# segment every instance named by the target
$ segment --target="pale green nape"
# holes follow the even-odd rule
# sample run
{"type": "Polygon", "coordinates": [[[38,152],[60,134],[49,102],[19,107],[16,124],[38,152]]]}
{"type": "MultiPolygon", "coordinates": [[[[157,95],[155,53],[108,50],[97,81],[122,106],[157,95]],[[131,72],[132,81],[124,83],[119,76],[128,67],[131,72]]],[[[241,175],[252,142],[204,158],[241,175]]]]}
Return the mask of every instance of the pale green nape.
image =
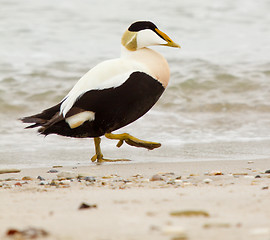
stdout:
{"type": "Polygon", "coordinates": [[[123,35],[122,38],[121,42],[123,46],[127,48],[128,50],[132,51],[136,51],[137,49],[137,32],[131,32],[127,30],[123,35]]]}

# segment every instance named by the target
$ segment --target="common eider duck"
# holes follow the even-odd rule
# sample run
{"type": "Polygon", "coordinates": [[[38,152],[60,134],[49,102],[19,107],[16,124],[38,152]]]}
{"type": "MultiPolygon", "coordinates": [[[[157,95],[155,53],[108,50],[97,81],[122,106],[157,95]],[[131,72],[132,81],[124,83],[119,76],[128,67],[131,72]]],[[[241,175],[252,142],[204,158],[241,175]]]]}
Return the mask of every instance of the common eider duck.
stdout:
{"type": "Polygon", "coordinates": [[[178,44],[174,42],[154,24],[149,21],[138,21],[131,24],[122,37],[122,50],[120,58],[104,61],[97,65],[85,74],[74,86],[59,104],[45,110],[38,114],[22,118],[22,122],[32,124],[26,128],[39,127],[38,132],[45,135],[56,134],[69,137],[80,138],[94,138],[95,148],[96,153],[91,159],[93,162],[116,161],[103,158],[100,147],[101,140],[101,136],[111,139],[119,140],[117,146],[119,147],[125,142],[131,146],[142,147],[151,150],[162,145],[159,143],[140,140],[126,133],[120,134],[113,134],[112,132],[125,126],[133,122],[141,117],[151,109],[161,96],[168,84],[170,75],[169,67],[166,60],[162,55],[147,47],[157,45],[181,48],[178,44]]]}

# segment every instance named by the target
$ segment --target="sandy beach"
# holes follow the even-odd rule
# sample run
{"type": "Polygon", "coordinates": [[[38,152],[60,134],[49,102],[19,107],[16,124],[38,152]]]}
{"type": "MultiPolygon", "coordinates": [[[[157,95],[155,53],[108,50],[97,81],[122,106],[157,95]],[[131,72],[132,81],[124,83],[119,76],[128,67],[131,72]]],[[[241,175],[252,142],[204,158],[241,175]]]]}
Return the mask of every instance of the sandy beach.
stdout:
{"type": "MultiPolygon", "coordinates": [[[[244,240],[270,240],[270,58],[270,26],[270,0],[182,1],[143,0],[134,2],[121,0],[105,1],[6,0],[1,2],[0,29],[0,134],[0,240],[244,240]],[[17,119],[36,114],[65,100],[67,95],[74,108],[83,99],[81,93],[109,91],[120,88],[133,71],[144,71],[160,81],[167,74],[166,64],[156,62],[139,55],[130,62],[131,55],[121,58],[122,36],[133,22],[139,20],[151,21],[181,46],[181,50],[159,46],[150,47],[166,58],[170,68],[170,80],[167,88],[155,106],[145,115],[133,123],[112,133],[128,133],[140,139],[162,143],[162,147],[149,151],[124,144],[120,149],[116,148],[117,141],[102,138],[101,149],[104,157],[112,159],[125,158],[132,162],[94,164],[89,159],[95,154],[94,139],[75,139],[52,135],[47,137],[40,136],[36,129],[23,129],[27,126],[17,119]],[[72,97],[68,94],[79,79],[97,64],[110,59],[118,59],[119,65],[111,65],[111,70],[104,69],[79,86],[72,97]]],[[[110,101],[104,97],[102,102],[86,101],[85,106],[109,102],[101,116],[106,116],[108,112],[115,113],[121,122],[126,119],[125,113],[120,120],[120,106],[127,101],[119,95],[116,107],[109,109],[110,101]]],[[[81,107],[88,111],[86,121],[99,119],[99,107],[81,107]]],[[[135,37],[138,29],[131,35],[130,44],[138,47],[143,46],[141,37],[135,37]]],[[[151,97],[148,90],[143,94],[136,96],[142,104],[142,109],[147,109],[142,99],[151,97]]],[[[129,95],[130,111],[135,106],[129,95]]],[[[160,34],[159,42],[168,39],[160,34]]],[[[147,37],[147,44],[153,42],[147,37]]]]}
{"type": "Polygon", "coordinates": [[[24,169],[17,173],[8,173],[0,174],[0,239],[49,239],[66,240],[89,239],[106,240],[164,239],[198,240],[211,239],[228,240],[251,239],[270,240],[270,188],[269,159],[248,161],[214,161],[170,163],[128,163],[62,167],[57,165],[46,168],[24,169]]]}

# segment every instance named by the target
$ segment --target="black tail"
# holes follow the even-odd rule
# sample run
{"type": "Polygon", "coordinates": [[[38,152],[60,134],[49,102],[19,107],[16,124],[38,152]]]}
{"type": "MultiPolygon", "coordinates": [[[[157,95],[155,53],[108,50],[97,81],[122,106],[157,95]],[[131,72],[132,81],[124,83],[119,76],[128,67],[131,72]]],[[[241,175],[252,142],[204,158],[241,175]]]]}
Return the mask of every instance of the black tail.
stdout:
{"type": "Polygon", "coordinates": [[[96,137],[105,134],[98,129],[93,126],[93,122],[87,122],[78,128],[72,129],[69,126],[66,122],[64,118],[60,113],[60,109],[61,103],[45,110],[38,114],[26,117],[19,119],[24,123],[30,123],[30,125],[25,128],[32,128],[39,127],[38,132],[44,135],[52,134],[56,134],[69,137],[81,138],[92,137],[96,137]]]}
{"type": "MultiPolygon", "coordinates": [[[[41,129],[48,127],[51,125],[55,124],[55,123],[60,121],[64,119],[59,115],[61,103],[58,104],[45,110],[38,114],[22,118],[20,120],[25,123],[33,123],[33,124],[26,127],[27,128],[43,127],[41,129]]],[[[40,130],[38,131],[42,133],[42,131],[40,130]]]]}

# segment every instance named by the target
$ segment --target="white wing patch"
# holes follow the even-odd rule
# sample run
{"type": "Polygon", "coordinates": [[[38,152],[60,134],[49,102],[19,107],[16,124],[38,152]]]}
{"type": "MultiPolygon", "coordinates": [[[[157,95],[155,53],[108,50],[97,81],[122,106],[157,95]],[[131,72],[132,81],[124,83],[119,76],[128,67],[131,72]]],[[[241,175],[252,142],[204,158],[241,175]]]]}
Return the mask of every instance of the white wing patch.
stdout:
{"type": "Polygon", "coordinates": [[[72,129],[78,127],[84,123],[86,121],[93,121],[95,118],[95,113],[91,111],[86,111],[79,113],[65,119],[66,121],[72,129]]]}

